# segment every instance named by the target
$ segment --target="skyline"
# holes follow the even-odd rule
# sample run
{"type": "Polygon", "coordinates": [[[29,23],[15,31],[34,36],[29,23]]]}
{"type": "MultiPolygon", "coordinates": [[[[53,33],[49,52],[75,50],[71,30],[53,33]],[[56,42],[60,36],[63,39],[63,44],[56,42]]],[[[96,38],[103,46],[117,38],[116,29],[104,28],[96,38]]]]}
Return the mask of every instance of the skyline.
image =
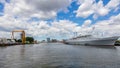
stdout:
{"type": "MultiPolygon", "coordinates": [[[[35,39],[40,40],[46,39],[48,37],[59,39],[64,39],[68,38],[73,37],[75,32],[76,32],[79,34],[84,34],[91,33],[94,27],[95,27],[94,32],[94,34],[103,33],[105,37],[106,36],[112,36],[119,35],[120,37],[120,6],[120,0],[0,0],[0,38],[3,37],[5,37],[10,38],[12,29],[13,30],[25,30],[27,36],[33,36],[35,39]]],[[[20,36],[19,35],[16,34],[16,37],[20,36]]]]}

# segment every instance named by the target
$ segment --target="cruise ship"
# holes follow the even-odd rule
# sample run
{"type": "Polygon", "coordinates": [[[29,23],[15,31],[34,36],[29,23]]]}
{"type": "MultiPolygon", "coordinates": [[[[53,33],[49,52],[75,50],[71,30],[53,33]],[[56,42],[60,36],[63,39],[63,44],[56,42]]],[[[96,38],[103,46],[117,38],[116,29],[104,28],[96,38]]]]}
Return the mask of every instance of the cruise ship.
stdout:
{"type": "Polygon", "coordinates": [[[83,35],[85,36],[80,36],[70,39],[64,41],[64,43],[68,44],[77,45],[114,45],[116,40],[120,37],[119,36],[107,37],[103,37],[99,38],[91,35],[83,35]]]}

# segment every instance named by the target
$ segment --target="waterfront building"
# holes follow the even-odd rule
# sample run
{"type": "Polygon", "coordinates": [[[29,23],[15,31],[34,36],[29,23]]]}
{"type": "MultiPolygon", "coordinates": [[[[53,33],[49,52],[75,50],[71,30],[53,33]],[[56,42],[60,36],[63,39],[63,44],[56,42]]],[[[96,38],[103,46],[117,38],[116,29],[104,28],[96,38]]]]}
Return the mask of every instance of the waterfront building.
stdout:
{"type": "Polygon", "coordinates": [[[47,42],[50,42],[50,38],[47,38],[47,42]]]}

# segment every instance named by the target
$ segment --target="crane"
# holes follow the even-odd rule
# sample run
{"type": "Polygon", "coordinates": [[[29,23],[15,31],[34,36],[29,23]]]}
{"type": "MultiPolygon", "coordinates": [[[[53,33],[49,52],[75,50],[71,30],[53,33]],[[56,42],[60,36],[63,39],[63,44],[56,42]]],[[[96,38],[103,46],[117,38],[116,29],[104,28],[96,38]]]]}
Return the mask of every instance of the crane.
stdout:
{"type": "Polygon", "coordinates": [[[26,39],[25,38],[25,31],[23,30],[13,30],[12,33],[12,39],[14,39],[14,32],[22,32],[21,37],[22,40],[22,44],[25,44],[26,39]]]}

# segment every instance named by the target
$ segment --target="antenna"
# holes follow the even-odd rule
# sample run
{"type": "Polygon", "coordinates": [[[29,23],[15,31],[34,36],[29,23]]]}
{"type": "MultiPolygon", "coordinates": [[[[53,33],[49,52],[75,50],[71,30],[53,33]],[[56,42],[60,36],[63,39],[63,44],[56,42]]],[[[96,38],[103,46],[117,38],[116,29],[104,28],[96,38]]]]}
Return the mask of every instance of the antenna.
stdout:
{"type": "Polygon", "coordinates": [[[92,29],[94,30],[95,29],[95,25],[92,29]]]}
{"type": "Polygon", "coordinates": [[[92,27],[92,35],[95,29],[95,27],[96,26],[92,27]]]}

